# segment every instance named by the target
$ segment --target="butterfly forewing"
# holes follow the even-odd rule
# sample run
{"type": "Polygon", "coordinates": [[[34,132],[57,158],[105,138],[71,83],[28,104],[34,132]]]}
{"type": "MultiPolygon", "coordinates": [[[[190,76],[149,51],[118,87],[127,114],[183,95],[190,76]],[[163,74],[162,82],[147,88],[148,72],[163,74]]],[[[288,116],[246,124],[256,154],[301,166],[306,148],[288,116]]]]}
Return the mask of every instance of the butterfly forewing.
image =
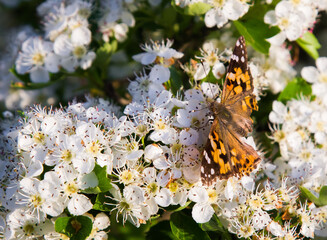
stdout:
{"type": "Polygon", "coordinates": [[[244,37],[240,37],[237,41],[231,58],[223,88],[221,99],[221,103],[211,105],[214,117],[214,121],[209,134],[202,156],[201,176],[203,184],[207,185],[211,185],[217,178],[222,179],[227,179],[232,176],[241,177],[248,174],[254,170],[260,161],[260,158],[256,151],[249,145],[242,142],[241,137],[245,136],[252,131],[252,120],[250,117],[252,110],[258,110],[256,99],[253,93],[253,79],[247,65],[247,54],[244,37]]]}

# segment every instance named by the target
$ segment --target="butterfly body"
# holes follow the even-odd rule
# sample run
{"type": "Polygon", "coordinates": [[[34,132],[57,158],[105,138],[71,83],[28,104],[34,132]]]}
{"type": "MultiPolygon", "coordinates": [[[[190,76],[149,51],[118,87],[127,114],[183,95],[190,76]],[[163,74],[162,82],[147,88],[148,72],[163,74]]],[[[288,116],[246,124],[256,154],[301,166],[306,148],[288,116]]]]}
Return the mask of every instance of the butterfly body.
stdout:
{"type": "Polygon", "coordinates": [[[260,157],[254,149],[242,140],[242,137],[246,137],[252,130],[253,121],[250,117],[252,110],[257,110],[258,108],[255,96],[253,93],[253,80],[247,65],[247,55],[244,38],[240,37],[237,41],[229,66],[224,84],[220,102],[213,100],[209,101],[208,105],[214,119],[205,147],[202,154],[201,175],[203,185],[211,185],[217,178],[222,179],[227,179],[232,176],[241,177],[245,175],[249,175],[256,167],[260,161],[260,157]]]}

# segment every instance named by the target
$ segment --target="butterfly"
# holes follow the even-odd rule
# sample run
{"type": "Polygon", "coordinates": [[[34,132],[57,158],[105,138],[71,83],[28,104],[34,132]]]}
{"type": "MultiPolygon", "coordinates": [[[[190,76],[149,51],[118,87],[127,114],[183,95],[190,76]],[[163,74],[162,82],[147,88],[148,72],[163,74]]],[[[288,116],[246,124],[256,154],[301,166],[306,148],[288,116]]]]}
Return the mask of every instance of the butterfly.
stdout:
{"type": "Polygon", "coordinates": [[[247,64],[247,52],[244,38],[242,35],[236,42],[227,72],[223,88],[221,95],[221,99],[220,103],[215,100],[208,101],[208,104],[214,119],[210,131],[207,142],[202,153],[201,172],[201,180],[203,184],[209,186],[218,179],[227,179],[233,176],[240,178],[245,175],[249,175],[257,166],[261,160],[257,152],[249,145],[242,140],[242,137],[246,137],[252,130],[253,121],[250,116],[253,110],[258,110],[258,107],[255,95],[253,93],[253,79],[247,64]]]}

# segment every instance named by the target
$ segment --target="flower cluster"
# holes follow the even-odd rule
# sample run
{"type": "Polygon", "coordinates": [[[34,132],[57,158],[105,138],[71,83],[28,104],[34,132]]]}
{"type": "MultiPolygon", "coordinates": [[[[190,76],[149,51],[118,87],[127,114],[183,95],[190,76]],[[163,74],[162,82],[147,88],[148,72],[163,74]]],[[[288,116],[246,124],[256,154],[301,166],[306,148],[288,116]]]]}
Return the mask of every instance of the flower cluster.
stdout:
{"type": "MultiPolygon", "coordinates": [[[[324,175],[326,171],[315,163],[325,157],[325,147],[317,148],[317,142],[324,146],[326,136],[318,133],[321,125],[316,122],[314,131],[312,121],[307,116],[309,109],[308,104],[313,104],[308,100],[295,100],[287,107],[275,101],[270,118],[271,122],[283,125],[274,127],[273,139],[280,143],[282,156],[277,162],[277,166],[264,162],[261,171],[239,179],[232,177],[226,180],[219,180],[211,186],[203,186],[200,179],[200,154],[206,141],[210,128],[212,116],[207,104],[219,95],[220,89],[217,85],[205,82],[175,96],[163,87],[170,77],[169,67],[184,55],[171,47],[173,42],[161,43],[155,42],[141,46],[146,51],[133,57],[145,65],[145,70],[133,80],[128,88],[134,100],[125,107],[124,114],[119,113],[119,108],[107,101],[88,98],[85,103],[72,103],[68,107],[55,110],[42,108],[39,105],[24,113],[24,118],[14,126],[3,125],[3,160],[1,192],[2,198],[2,205],[7,213],[2,225],[5,237],[11,239],[43,236],[47,239],[63,236],[54,230],[54,221],[68,215],[90,217],[93,223],[93,229],[89,239],[99,237],[108,237],[105,231],[110,224],[107,214],[99,213],[95,218],[88,213],[91,209],[100,210],[105,208],[116,214],[116,221],[129,221],[137,227],[159,214],[159,208],[186,206],[192,202],[192,217],[198,223],[206,223],[217,216],[229,232],[244,238],[286,237],[291,236],[295,238],[302,236],[312,238],[316,230],[323,229],[327,208],[299,202],[299,191],[294,183],[316,190],[325,184],[324,175]],[[103,194],[103,202],[94,204],[91,200],[93,194],[103,194]],[[282,177],[284,173],[289,173],[289,180],[282,177]],[[314,142],[310,140],[310,131],[314,134],[314,142]],[[277,211],[282,220],[275,218],[277,211]],[[288,129],[293,131],[285,134],[288,129]]],[[[316,72],[317,79],[311,81],[323,82],[325,58],[317,60],[318,69],[305,67],[302,72],[304,78],[307,72],[316,72]]],[[[223,64],[217,59],[218,67],[210,68],[209,62],[205,64],[207,71],[221,71],[217,78],[221,77],[225,71],[223,64]]],[[[215,56],[219,59],[218,49],[203,51],[204,55],[199,61],[204,60],[209,56],[215,56]]],[[[250,137],[244,140],[255,148],[254,140],[250,137]]],[[[195,76],[202,75],[197,71],[190,71],[195,76]]],[[[315,104],[322,104],[318,97],[315,104]]],[[[319,115],[316,119],[324,119],[319,115]]]]}
{"type": "MultiPolygon", "coordinates": [[[[288,101],[286,105],[278,101],[273,102],[273,110],[269,116],[269,120],[274,124],[271,126],[272,134],[271,139],[279,144],[281,156],[275,160],[277,176],[279,176],[283,173],[288,175],[293,183],[306,188],[318,195],[322,187],[326,185],[327,160],[326,155],[327,137],[326,133],[327,129],[326,115],[327,117],[326,98],[324,89],[326,89],[327,57],[321,57],[316,60],[317,67],[304,67],[301,72],[302,77],[308,82],[312,84],[312,92],[315,96],[314,100],[309,97],[302,96],[298,99],[288,101]]],[[[312,221],[311,214],[318,213],[318,217],[327,209],[323,208],[318,210],[311,206],[310,208],[302,209],[299,214],[308,214],[309,216],[300,219],[307,219],[308,230],[300,230],[306,232],[301,234],[307,237],[313,237],[314,231],[323,227],[322,221],[312,221]]]]}
{"type": "Polygon", "coordinates": [[[108,42],[110,38],[114,37],[119,41],[123,41],[127,38],[128,28],[135,26],[135,20],[133,14],[132,16],[132,11],[136,11],[136,7],[134,2],[125,0],[119,1],[105,0],[100,2],[101,8],[102,16],[98,23],[99,29],[102,34],[102,37],[105,42],[108,42]]]}
{"type": "Polygon", "coordinates": [[[73,72],[79,67],[86,69],[90,67],[95,57],[95,52],[87,50],[91,40],[91,32],[89,28],[88,18],[91,13],[91,3],[84,1],[75,1],[70,4],[66,4],[58,2],[54,5],[53,1],[48,1],[39,6],[38,11],[40,15],[44,18],[45,40],[41,36],[30,37],[22,44],[22,48],[16,61],[16,71],[20,74],[29,73],[31,81],[36,83],[43,82],[48,82],[50,78],[48,73],[57,73],[62,66],[67,72],[73,72]]]}
{"type": "Polygon", "coordinates": [[[321,11],[326,10],[327,4],[322,2],[310,0],[308,1],[297,1],[281,0],[276,6],[274,10],[268,11],[265,15],[264,19],[265,23],[269,24],[273,26],[278,26],[281,31],[276,35],[269,39],[268,41],[274,45],[280,45],[287,39],[290,41],[294,41],[302,36],[302,34],[313,28],[314,23],[315,23],[318,16],[318,12],[321,11]]]}
{"type": "Polygon", "coordinates": [[[181,7],[185,7],[194,4],[202,3],[208,5],[209,10],[205,14],[205,25],[209,28],[216,26],[221,29],[229,20],[236,21],[248,12],[250,5],[247,1],[237,0],[221,0],[223,1],[211,0],[175,0],[176,5],[181,7]]]}

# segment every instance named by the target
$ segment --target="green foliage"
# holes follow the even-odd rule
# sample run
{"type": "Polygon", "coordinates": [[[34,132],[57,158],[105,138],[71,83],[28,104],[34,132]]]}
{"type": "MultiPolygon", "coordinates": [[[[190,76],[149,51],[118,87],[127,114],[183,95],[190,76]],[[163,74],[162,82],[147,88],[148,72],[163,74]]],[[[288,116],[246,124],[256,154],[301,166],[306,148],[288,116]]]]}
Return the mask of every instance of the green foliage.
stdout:
{"type": "Polygon", "coordinates": [[[208,4],[200,2],[191,4],[183,8],[178,7],[175,2],[176,1],[172,0],[172,4],[176,9],[179,12],[186,15],[197,16],[204,14],[211,8],[212,8],[212,6],[208,4]]]}
{"type": "Polygon", "coordinates": [[[172,234],[170,225],[170,221],[166,220],[164,221],[162,221],[151,227],[150,229],[146,234],[146,239],[149,240],[168,239],[179,239],[172,234]]]}
{"type": "Polygon", "coordinates": [[[228,231],[224,227],[216,214],[214,214],[212,218],[211,218],[209,222],[201,224],[199,224],[202,230],[205,231],[215,232],[220,233],[218,234],[224,237],[222,238],[226,240],[230,240],[232,239],[231,236],[228,231]]]}
{"type": "Polygon", "coordinates": [[[270,43],[265,40],[266,39],[271,37],[278,33],[279,29],[275,27],[271,27],[263,22],[255,19],[250,19],[246,21],[235,21],[233,22],[239,33],[244,36],[245,39],[248,44],[252,46],[255,50],[264,54],[268,54],[269,53],[270,43]]]}
{"type": "Polygon", "coordinates": [[[96,175],[98,179],[99,182],[97,187],[87,189],[82,192],[92,194],[97,194],[101,192],[108,192],[111,187],[111,182],[109,178],[107,177],[106,168],[107,167],[100,167],[100,166],[96,164],[93,171],[96,175]]]}
{"type": "Polygon", "coordinates": [[[92,221],[89,217],[83,216],[76,216],[72,217],[62,217],[58,218],[55,222],[55,231],[59,233],[65,234],[67,236],[72,240],[82,240],[87,238],[91,232],[92,230],[92,221]]]}
{"type": "Polygon", "coordinates": [[[210,238],[208,234],[202,230],[199,226],[193,219],[193,218],[187,215],[182,212],[176,212],[171,215],[170,222],[171,230],[176,239],[183,240],[199,239],[204,240],[210,240],[210,238]]]}
{"type": "Polygon", "coordinates": [[[110,192],[101,192],[103,193],[99,193],[96,198],[95,203],[93,205],[93,209],[96,210],[103,211],[107,211],[107,212],[111,211],[112,207],[109,207],[111,206],[104,203],[108,202],[108,198],[105,197],[110,194],[108,193],[110,192]]]}
{"type": "Polygon", "coordinates": [[[319,54],[317,50],[320,48],[321,48],[321,46],[314,34],[313,34],[309,32],[305,32],[302,37],[296,40],[296,43],[313,58],[315,59],[319,58],[319,54]]]}
{"type": "Polygon", "coordinates": [[[300,190],[303,197],[314,203],[315,205],[319,207],[327,205],[327,186],[323,186],[320,191],[319,193],[319,197],[318,198],[306,188],[302,186],[299,186],[300,190]]]}
{"type": "Polygon", "coordinates": [[[295,79],[288,83],[286,87],[284,89],[280,94],[278,98],[278,101],[280,101],[284,103],[284,104],[288,101],[292,99],[297,98],[301,95],[308,96],[310,95],[312,91],[311,89],[311,85],[307,83],[304,79],[300,78],[295,78],[295,79]]]}

